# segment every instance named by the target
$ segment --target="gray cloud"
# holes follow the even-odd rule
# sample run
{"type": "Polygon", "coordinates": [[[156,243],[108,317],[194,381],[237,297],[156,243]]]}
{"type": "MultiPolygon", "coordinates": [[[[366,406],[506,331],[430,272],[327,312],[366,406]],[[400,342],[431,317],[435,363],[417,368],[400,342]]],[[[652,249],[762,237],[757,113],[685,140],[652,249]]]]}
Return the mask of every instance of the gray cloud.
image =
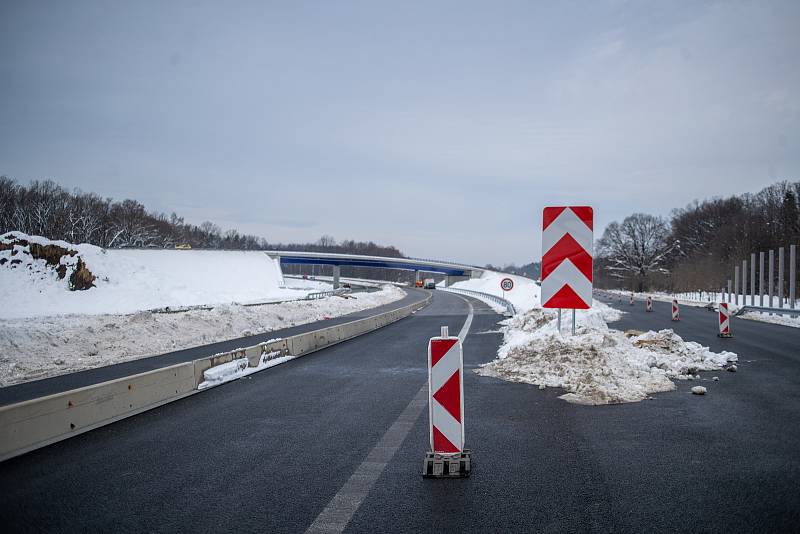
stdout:
{"type": "Polygon", "coordinates": [[[609,1],[535,6],[530,3],[404,3],[400,5],[302,2],[268,5],[258,2],[225,6],[215,3],[3,2],[0,13],[0,172],[22,179],[47,178],[106,195],[138,198],[154,210],[181,212],[194,223],[207,219],[276,241],[313,240],[322,234],[392,243],[412,255],[478,262],[526,262],[538,257],[541,209],[546,205],[589,204],[595,207],[597,229],[636,210],[665,215],[695,198],[755,190],[775,180],[800,178],[800,39],[798,2],[640,3],[609,1]]]}

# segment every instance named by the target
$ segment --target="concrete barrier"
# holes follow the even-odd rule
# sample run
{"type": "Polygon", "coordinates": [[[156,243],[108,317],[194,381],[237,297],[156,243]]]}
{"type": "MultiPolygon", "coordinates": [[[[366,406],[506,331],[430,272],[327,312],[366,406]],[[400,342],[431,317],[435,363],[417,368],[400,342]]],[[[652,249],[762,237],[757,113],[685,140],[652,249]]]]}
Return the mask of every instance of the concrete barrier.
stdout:
{"type": "Polygon", "coordinates": [[[168,367],[14,404],[0,407],[0,461],[4,460],[162,405],[192,394],[196,391],[193,361],[168,367]]]}
{"type": "Polygon", "coordinates": [[[250,367],[257,367],[263,354],[278,351],[287,356],[302,356],[375,330],[408,316],[428,304],[432,296],[428,295],[426,299],[396,310],[322,329],[210,356],[155,370],[0,407],[0,462],[8,459],[134,415],[199,392],[198,386],[204,379],[203,373],[211,367],[246,357],[250,367]]]}

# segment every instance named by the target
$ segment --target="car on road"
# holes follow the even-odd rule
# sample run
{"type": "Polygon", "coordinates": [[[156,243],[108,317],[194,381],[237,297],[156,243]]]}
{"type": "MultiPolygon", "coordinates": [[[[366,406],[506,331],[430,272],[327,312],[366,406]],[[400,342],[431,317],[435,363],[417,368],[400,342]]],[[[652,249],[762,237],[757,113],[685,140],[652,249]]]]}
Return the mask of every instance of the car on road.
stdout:
{"type": "Polygon", "coordinates": [[[427,289],[435,289],[435,280],[432,278],[426,278],[424,281],[424,288],[427,289]]]}

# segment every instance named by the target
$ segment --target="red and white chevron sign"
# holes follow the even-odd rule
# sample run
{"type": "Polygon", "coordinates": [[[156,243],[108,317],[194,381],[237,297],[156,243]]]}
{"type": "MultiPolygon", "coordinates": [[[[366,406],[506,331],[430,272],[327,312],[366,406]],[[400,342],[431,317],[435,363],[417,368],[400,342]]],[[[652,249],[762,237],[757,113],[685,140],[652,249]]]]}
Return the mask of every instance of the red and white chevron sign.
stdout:
{"type": "Polygon", "coordinates": [[[731,337],[730,326],[730,314],[728,304],[723,302],[719,304],[718,311],[719,309],[719,337],[731,337]]]}
{"type": "Polygon", "coordinates": [[[544,308],[558,308],[587,309],[591,307],[592,301],[593,235],[593,209],[588,206],[570,206],[568,207],[546,207],[543,211],[542,266],[541,300],[544,308]]]}
{"type": "Polygon", "coordinates": [[[428,350],[430,443],[432,452],[445,454],[462,452],[464,443],[463,358],[461,343],[457,337],[435,337],[430,339],[428,350]]]}

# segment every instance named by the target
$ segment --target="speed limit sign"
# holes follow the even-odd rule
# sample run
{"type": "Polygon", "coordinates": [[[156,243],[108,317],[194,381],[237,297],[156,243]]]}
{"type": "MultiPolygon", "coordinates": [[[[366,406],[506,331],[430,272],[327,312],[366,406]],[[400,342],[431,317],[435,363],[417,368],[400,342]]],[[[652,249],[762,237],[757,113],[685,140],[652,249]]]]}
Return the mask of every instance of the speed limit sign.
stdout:
{"type": "Polygon", "coordinates": [[[512,279],[508,278],[504,278],[501,282],[501,289],[504,291],[510,291],[514,288],[514,283],[512,279]]]}

